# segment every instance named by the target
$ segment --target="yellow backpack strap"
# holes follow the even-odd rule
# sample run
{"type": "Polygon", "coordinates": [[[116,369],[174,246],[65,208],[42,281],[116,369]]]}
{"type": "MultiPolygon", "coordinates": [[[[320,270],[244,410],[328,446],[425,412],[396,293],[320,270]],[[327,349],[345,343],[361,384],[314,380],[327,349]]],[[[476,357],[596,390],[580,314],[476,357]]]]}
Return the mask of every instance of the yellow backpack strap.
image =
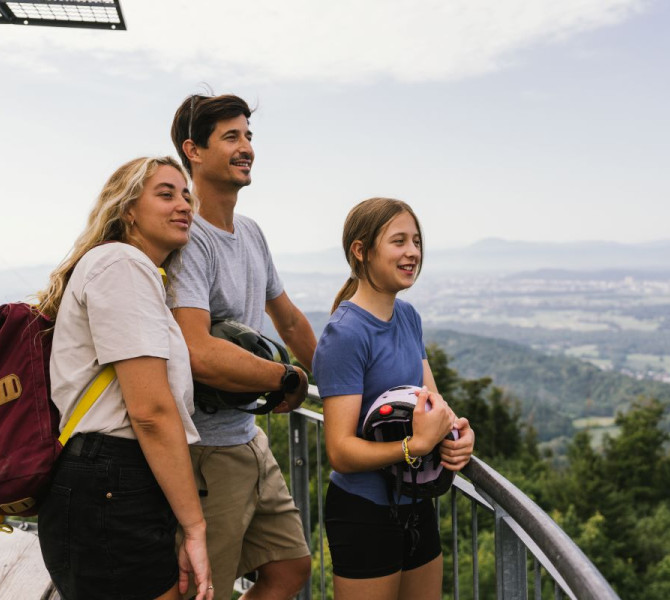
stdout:
{"type": "Polygon", "coordinates": [[[64,447],[76,426],[94,403],[115,377],[114,367],[110,364],[105,367],[101,373],[97,376],[75,408],[70,418],[66,424],[59,437],[59,441],[64,447]]]}
{"type": "Polygon", "coordinates": [[[164,286],[167,286],[168,279],[166,271],[161,266],[160,268],[159,266],[158,271],[161,276],[163,283],[164,286]]]}

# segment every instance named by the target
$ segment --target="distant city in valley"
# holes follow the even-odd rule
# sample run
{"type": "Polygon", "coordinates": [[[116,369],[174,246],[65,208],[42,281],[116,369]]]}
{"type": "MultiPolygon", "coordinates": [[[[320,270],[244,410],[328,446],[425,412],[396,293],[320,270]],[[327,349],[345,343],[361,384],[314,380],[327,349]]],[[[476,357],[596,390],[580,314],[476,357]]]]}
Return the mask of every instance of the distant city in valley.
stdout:
{"type": "MultiPolygon", "coordinates": [[[[565,441],[580,429],[588,429],[597,447],[607,435],[616,435],[615,417],[640,396],[670,402],[670,272],[625,270],[584,271],[544,270],[505,275],[459,274],[425,272],[416,285],[402,296],[413,303],[423,317],[425,343],[437,343],[451,359],[450,363],[460,375],[469,379],[491,377],[494,385],[503,389],[512,402],[519,402],[523,418],[535,427],[542,442],[558,455],[565,453],[565,441]]],[[[326,323],[332,301],[345,276],[287,273],[283,276],[290,294],[306,313],[318,335],[326,323]]],[[[669,414],[661,427],[670,432],[669,414]]]]}
{"type": "Polygon", "coordinates": [[[524,344],[548,354],[559,354],[580,358],[604,370],[612,370],[640,378],[652,379],[670,383],[670,273],[621,272],[615,271],[592,272],[538,271],[495,278],[453,278],[446,280],[433,276],[412,299],[427,325],[483,336],[508,340],[524,344]]]}
{"type": "MultiPolygon", "coordinates": [[[[566,442],[576,431],[588,428],[597,447],[605,435],[616,435],[615,415],[640,396],[670,401],[670,241],[638,245],[597,243],[563,244],[534,244],[488,240],[465,248],[437,251],[427,254],[423,272],[412,289],[400,294],[417,308],[423,319],[426,343],[436,343],[446,352],[459,375],[471,379],[490,377],[512,402],[519,402],[523,419],[536,428],[540,440],[558,455],[564,455],[566,442]]],[[[341,250],[335,249],[304,255],[276,255],[275,260],[289,296],[307,315],[318,337],[327,320],[334,297],[349,275],[341,250]]],[[[45,286],[53,265],[0,270],[0,302],[23,300],[45,286]]],[[[265,321],[266,334],[275,335],[269,318],[265,321]]],[[[670,433],[670,414],[661,426],[670,433]]]]}
{"type": "MultiPolygon", "coordinates": [[[[628,271],[577,272],[557,271],[537,271],[499,277],[425,273],[413,289],[400,296],[411,302],[419,310],[426,328],[443,329],[517,342],[548,354],[572,356],[593,364],[603,370],[612,370],[632,376],[670,383],[670,271],[651,273],[628,271]]],[[[312,313],[328,312],[335,294],[344,281],[343,276],[287,273],[283,276],[288,290],[302,310],[312,313]]],[[[316,328],[323,326],[322,319],[314,319],[316,328]]]]}
{"type": "MultiPolygon", "coordinates": [[[[670,382],[670,241],[631,245],[600,242],[552,244],[485,240],[467,247],[428,253],[424,270],[414,287],[402,296],[412,302],[420,312],[426,326],[517,342],[548,354],[572,356],[593,364],[603,370],[611,370],[635,377],[670,382]]],[[[298,305],[305,311],[329,311],[335,294],[348,275],[341,250],[334,249],[299,260],[297,255],[277,257],[287,288],[298,305]]]]}
{"type": "MultiPolygon", "coordinates": [[[[670,383],[670,240],[641,244],[620,244],[603,242],[555,243],[507,242],[503,240],[484,240],[470,246],[427,253],[424,269],[416,285],[402,296],[413,303],[421,314],[426,328],[441,329],[516,342],[548,354],[576,357],[601,369],[623,373],[635,377],[670,383]]],[[[304,255],[276,255],[276,262],[289,294],[302,310],[310,313],[316,330],[322,327],[336,293],[349,274],[340,248],[304,255]]],[[[45,285],[52,266],[0,270],[0,303],[24,299],[45,285]]]]}

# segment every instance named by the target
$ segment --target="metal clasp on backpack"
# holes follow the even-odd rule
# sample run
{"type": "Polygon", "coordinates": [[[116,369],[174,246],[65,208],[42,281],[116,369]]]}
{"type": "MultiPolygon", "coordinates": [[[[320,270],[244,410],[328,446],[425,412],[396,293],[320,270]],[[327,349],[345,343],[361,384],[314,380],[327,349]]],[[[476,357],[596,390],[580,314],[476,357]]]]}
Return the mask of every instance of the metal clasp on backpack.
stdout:
{"type": "Polygon", "coordinates": [[[0,510],[6,514],[17,514],[25,511],[30,509],[36,504],[36,500],[31,497],[27,497],[22,499],[16,500],[10,503],[0,504],[0,510]]]}
{"type": "Polygon", "coordinates": [[[0,379],[0,405],[4,404],[17,399],[21,396],[22,390],[20,379],[16,374],[10,374],[0,379]]]}

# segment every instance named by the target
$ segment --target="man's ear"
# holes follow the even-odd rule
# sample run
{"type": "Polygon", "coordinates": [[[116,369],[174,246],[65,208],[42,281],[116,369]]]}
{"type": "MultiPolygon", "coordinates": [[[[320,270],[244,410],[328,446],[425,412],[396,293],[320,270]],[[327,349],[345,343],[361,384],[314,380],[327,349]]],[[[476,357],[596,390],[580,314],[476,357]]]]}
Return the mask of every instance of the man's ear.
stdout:
{"type": "Polygon", "coordinates": [[[188,159],[191,163],[195,162],[197,163],[201,162],[199,154],[199,150],[197,146],[193,140],[189,138],[185,140],[182,144],[182,149],[184,153],[188,159]]]}
{"type": "Polygon", "coordinates": [[[351,245],[351,251],[354,256],[359,262],[363,262],[363,243],[359,240],[355,240],[351,245]]]}

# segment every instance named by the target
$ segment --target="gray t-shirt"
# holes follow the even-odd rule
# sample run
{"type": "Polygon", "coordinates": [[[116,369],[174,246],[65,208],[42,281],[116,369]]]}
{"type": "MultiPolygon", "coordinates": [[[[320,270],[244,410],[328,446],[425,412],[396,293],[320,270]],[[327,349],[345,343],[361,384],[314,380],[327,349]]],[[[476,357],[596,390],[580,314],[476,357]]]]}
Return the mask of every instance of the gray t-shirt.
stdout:
{"type": "MultiPolygon", "coordinates": [[[[182,252],[182,262],[176,261],[169,274],[171,292],[168,296],[168,305],[172,308],[197,308],[209,311],[212,320],[233,319],[257,330],[262,328],[266,301],[276,298],[283,292],[283,285],[275,268],[265,237],[256,222],[242,215],[234,215],[234,233],[229,233],[214,226],[199,216],[194,219],[189,242],[182,252]]],[[[201,438],[200,445],[217,446],[227,446],[247,443],[256,435],[254,416],[235,409],[221,409],[213,414],[204,413],[197,405],[193,418],[201,438]]]]}

